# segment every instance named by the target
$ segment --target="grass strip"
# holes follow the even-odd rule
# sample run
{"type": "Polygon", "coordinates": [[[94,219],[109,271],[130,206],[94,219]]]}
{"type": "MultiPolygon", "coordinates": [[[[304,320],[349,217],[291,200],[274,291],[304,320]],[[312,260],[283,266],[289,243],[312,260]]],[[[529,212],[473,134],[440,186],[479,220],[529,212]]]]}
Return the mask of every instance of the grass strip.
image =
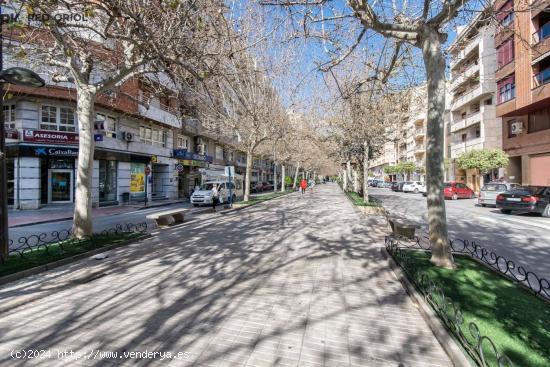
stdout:
{"type": "Polygon", "coordinates": [[[375,198],[369,195],[369,202],[364,201],[362,196],[355,192],[346,192],[346,194],[353,204],[357,206],[379,207],[381,206],[379,201],[375,198]]]}
{"type": "Polygon", "coordinates": [[[70,239],[50,244],[46,247],[42,246],[35,248],[31,251],[24,252],[22,256],[17,253],[11,255],[4,263],[0,263],[0,276],[7,275],[60,260],[69,257],[84,253],[95,249],[115,244],[145,235],[143,233],[135,232],[125,232],[123,233],[112,234],[106,235],[102,234],[94,235],[91,239],[77,240],[70,239]]]}
{"type": "MultiPolygon", "coordinates": [[[[474,339],[468,329],[470,322],[474,322],[479,328],[481,334],[490,338],[500,352],[508,356],[516,366],[535,367],[550,367],[550,304],[542,300],[474,260],[466,256],[455,256],[456,270],[446,269],[432,266],[429,260],[430,254],[422,251],[406,251],[409,261],[407,266],[426,273],[437,285],[441,287],[446,297],[450,298],[462,310],[465,322],[462,324],[461,331],[471,343],[475,344],[474,339]]],[[[483,349],[490,366],[497,365],[488,343],[483,343],[483,349]]]]}

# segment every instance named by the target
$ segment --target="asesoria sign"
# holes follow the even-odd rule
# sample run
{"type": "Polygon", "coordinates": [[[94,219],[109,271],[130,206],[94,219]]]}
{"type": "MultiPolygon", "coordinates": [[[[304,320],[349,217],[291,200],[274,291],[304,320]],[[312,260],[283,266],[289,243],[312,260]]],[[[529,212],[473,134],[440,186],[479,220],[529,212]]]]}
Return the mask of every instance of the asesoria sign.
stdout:
{"type": "Polygon", "coordinates": [[[43,130],[23,130],[23,141],[28,142],[40,143],[57,144],[78,145],[78,134],[74,133],[63,132],[43,130]]]}

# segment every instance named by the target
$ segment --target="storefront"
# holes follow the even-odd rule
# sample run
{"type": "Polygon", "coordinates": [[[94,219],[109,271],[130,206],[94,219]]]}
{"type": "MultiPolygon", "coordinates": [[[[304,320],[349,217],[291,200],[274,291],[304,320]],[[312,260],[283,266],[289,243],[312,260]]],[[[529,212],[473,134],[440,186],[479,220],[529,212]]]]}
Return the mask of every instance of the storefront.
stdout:
{"type": "Polygon", "coordinates": [[[115,160],[106,160],[102,159],[98,161],[99,165],[99,205],[117,204],[117,184],[118,162],[115,160]]]}
{"type": "Polygon", "coordinates": [[[198,188],[201,184],[201,176],[199,169],[208,167],[213,161],[213,157],[207,155],[203,155],[190,152],[185,149],[174,149],[172,156],[178,160],[175,166],[175,171],[177,172],[178,186],[178,198],[188,198],[197,186],[198,188]]]}

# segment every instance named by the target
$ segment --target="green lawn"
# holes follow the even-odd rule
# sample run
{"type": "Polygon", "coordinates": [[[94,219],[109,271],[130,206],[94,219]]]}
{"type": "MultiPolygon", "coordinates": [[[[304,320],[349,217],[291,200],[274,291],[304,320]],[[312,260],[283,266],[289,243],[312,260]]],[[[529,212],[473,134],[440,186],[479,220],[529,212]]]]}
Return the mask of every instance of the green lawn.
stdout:
{"type": "Polygon", "coordinates": [[[362,196],[355,192],[346,192],[346,194],[350,199],[354,205],[361,206],[366,206],[379,207],[380,203],[375,199],[373,197],[369,196],[369,202],[365,203],[362,196]]]}
{"type": "Polygon", "coordinates": [[[496,345],[498,350],[504,353],[511,359],[515,366],[530,367],[550,367],[550,304],[538,298],[491,271],[468,257],[454,256],[459,269],[452,270],[433,267],[429,262],[430,254],[420,251],[410,251],[411,266],[427,272],[432,280],[442,287],[446,296],[458,303],[464,314],[465,321],[462,331],[469,338],[468,322],[475,322],[478,326],[482,335],[488,336],[496,345]]]}
{"type": "Polygon", "coordinates": [[[75,241],[71,240],[62,241],[48,246],[48,251],[43,246],[30,252],[25,252],[22,258],[19,254],[12,254],[5,263],[0,263],[0,276],[7,275],[31,268],[49,263],[65,258],[86,252],[91,250],[109,245],[116,244],[126,240],[138,237],[143,235],[142,233],[132,232],[127,233],[113,234],[108,236],[102,235],[95,235],[92,240],[75,241]]]}

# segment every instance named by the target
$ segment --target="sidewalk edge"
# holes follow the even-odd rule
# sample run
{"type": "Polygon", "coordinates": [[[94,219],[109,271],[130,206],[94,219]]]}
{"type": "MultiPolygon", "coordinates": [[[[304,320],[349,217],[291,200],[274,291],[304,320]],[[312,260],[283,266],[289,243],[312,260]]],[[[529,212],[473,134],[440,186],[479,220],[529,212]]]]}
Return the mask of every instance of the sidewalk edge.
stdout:
{"type": "Polygon", "coordinates": [[[128,245],[138,241],[152,237],[151,233],[146,235],[131,239],[115,244],[102,247],[69,257],[52,262],[47,264],[41,265],[18,272],[0,277],[0,286],[34,275],[75,262],[82,259],[104,252],[120,247],[128,245]]]}
{"type": "Polygon", "coordinates": [[[424,319],[432,331],[432,332],[455,367],[472,367],[473,365],[446,327],[435,313],[431,307],[427,304],[403,271],[395,262],[384,247],[381,247],[381,252],[383,256],[387,261],[389,267],[394,275],[400,282],[406,291],[424,319]]]}

